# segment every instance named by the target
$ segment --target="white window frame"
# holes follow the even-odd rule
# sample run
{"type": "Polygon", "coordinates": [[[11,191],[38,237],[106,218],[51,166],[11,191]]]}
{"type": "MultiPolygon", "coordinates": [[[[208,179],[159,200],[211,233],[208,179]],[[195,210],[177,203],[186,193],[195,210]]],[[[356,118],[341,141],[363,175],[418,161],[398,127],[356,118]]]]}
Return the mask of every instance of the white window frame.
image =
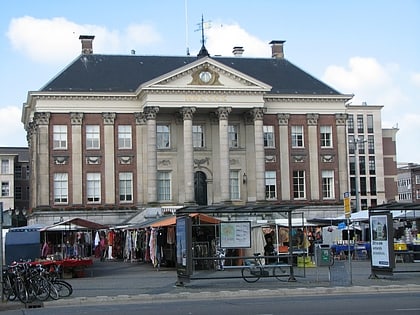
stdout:
{"type": "Polygon", "coordinates": [[[170,137],[171,133],[170,125],[162,124],[158,124],[156,127],[156,141],[157,149],[169,149],[171,146],[171,141],[170,143],[171,135],[170,137]]]}
{"type": "Polygon", "coordinates": [[[303,170],[295,170],[297,171],[293,171],[293,198],[296,200],[304,200],[306,197],[306,190],[305,175],[305,171],[303,170]]]}
{"type": "Polygon", "coordinates": [[[10,174],[10,160],[8,159],[2,159],[1,162],[1,174],[10,174]]]}
{"type": "Polygon", "coordinates": [[[99,173],[87,173],[86,190],[87,199],[87,203],[91,204],[96,203],[100,203],[101,201],[101,174],[99,173]]]}
{"type": "Polygon", "coordinates": [[[332,170],[323,170],[321,175],[322,179],[322,195],[324,200],[331,200],[335,198],[334,189],[334,171],[332,170]]]}
{"type": "Polygon", "coordinates": [[[169,201],[172,199],[171,188],[171,172],[169,171],[158,171],[157,174],[157,200],[160,201],[169,201]]]}
{"type": "Polygon", "coordinates": [[[2,181],[1,184],[1,197],[9,197],[10,195],[10,183],[7,181],[2,181]]]}
{"type": "Polygon", "coordinates": [[[415,182],[416,184],[420,184],[420,175],[415,175],[415,182]]]}
{"type": "Polygon", "coordinates": [[[240,171],[238,170],[232,170],[231,169],[229,178],[230,198],[232,200],[240,200],[240,171]]]}
{"type": "Polygon", "coordinates": [[[332,148],[333,146],[332,130],[332,126],[320,126],[320,136],[321,148],[332,148]]]}
{"type": "Polygon", "coordinates": [[[53,149],[58,150],[67,150],[68,136],[67,125],[54,125],[53,128],[53,149]]]}
{"type": "Polygon", "coordinates": [[[120,202],[132,202],[133,200],[133,174],[130,172],[123,172],[119,173],[119,198],[120,202]]]}
{"type": "Polygon", "coordinates": [[[68,174],[66,173],[54,173],[54,204],[68,204],[68,174]]]}
{"type": "Polygon", "coordinates": [[[132,149],[132,126],[130,125],[118,125],[118,148],[121,149],[132,149]]]}
{"type": "Polygon", "coordinates": [[[100,148],[100,126],[98,125],[86,125],[86,149],[91,150],[101,149],[100,148]]]}
{"type": "Polygon", "coordinates": [[[231,125],[228,125],[228,140],[229,148],[238,148],[239,146],[239,125],[235,124],[231,125]]]}
{"type": "Polygon", "coordinates": [[[264,125],[263,127],[264,145],[265,148],[274,148],[275,146],[275,139],[274,126],[270,125],[264,125]]]}
{"type": "Polygon", "coordinates": [[[277,195],[276,178],[276,172],[274,171],[266,171],[265,174],[265,196],[266,200],[273,200],[277,199],[277,195]]]}
{"type": "Polygon", "coordinates": [[[205,146],[204,125],[193,125],[192,128],[192,137],[193,147],[196,148],[204,148],[205,146]]]}
{"type": "Polygon", "coordinates": [[[293,125],[295,126],[291,126],[291,140],[292,148],[304,148],[304,133],[303,126],[301,125],[293,125]]]}

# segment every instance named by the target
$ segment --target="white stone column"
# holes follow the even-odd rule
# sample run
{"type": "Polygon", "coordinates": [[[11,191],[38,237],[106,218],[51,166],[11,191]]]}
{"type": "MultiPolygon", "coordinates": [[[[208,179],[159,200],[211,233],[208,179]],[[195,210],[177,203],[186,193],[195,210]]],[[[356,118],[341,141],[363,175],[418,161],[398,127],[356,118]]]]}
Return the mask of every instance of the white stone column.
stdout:
{"type": "Polygon", "coordinates": [[[183,117],[183,131],[184,153],[184,176],[185,198],[185,203],[189,203],[191,204],[195,203],[194,188],[194,173],[193,152],[192,129],[192,121],[193,115],[196,110],[196,107],[184,107],[179,110],[183,117]]]}
{"type": "Polygon", "coordinates": [[[217,109],[216,113],[219,119],[219,160],[220,180],[221,202],[230,201],[230,188],[229,184],[230,170],[229,154],[228,131],[228,116],[231,111],[231,107],[221,107],[217,109]]]}
{"type": "Polygon", "coordinates": [[[147,123],[147,193],[148,203],[153,203],[157,201],[157,146],[156,137],[157,139],[156,130],[156,116],[159,110],[159,107],[145,107],[144,111],[146,115],[147,123]]]}
{"type": "Polygon", "coordinates": [[[115,113],[102,113],[103,120],[104,124],[104,164],[105,172],[104,170],[105,177],[103,182],[105,183],[105,204],[116,204],[115,195],[115,151],[114,128],[114,123],[116,115],[115,113]]]}
{"type": "Polygon", "coordinates": [[[136,199],[138,204],[144,204],[147,200],[145,197],[147,193],[147,190],[145,190],[147,180],[146,175],[147,165],[144,158],[145,157],[147,138],[147,132],[145,132],[146,121],[146,117],[144,113],[140,112],[134,113],[136,124],[136,160],[137,178],[136,176],[137,197],[136,199]]]}
{"type": "Polygon", "coordinates": [[[344,197],[344,193],[350,191],[349,186],[349,182],[348,177],[349,179],[348,168],[348,163],[347,156],[348,158],[347,145],[346,126],[347,114],[340,113],[335,115],[336,120],[337,136],[337,156],[340,157],[338,162],[339,166],[339,196],[340,200],[344,197]]]}
{"type": "Polygon", "coordinates": [[[279,127],[279,149],[280,165],[280,169],[281,175],[280,173],[281,182],[280,180],[281,190],[281,200],[291,200],[290,185],[290,164],[289,141],[289,137],[288,126],[290,114],[279,114],[277,115],[279,127]]]}
{"type": "Polygon", "coordinates": [[[72,154],[71,158],[72,164],[72,179],[71,183],[72,195],[72,199],[71,203],[75,205],[83,204],[82,195],[83,197],[83,160],[82,133],[82,129],[83,113],[70,113],[71,127],[71,138],[72,154]]]}
{"type": "Polygon", "coordinates": [[[264,108],[254,108],[252,112],[254,123],[254,133],[255,149],[256,177],[256,193],[257,201],[265,201],[265,162],[264,141],[263,124],[264,108]]]}
{"type": "Polygon", "coordinates": [[[310,183],[311,191],[310,189],[311,196],[311,200],[320,200],[320,189],[319,182],[320,182],[318,150],[319,145],[318,136],[318,123],[319,115],[314,113],[307,114],[308,136],[308,145],[309,159],[310,179],[310,183]]]}
{"type": "Polygon", "coordinates": [[[50,206],[50,191],[49,156],[49,128],[50,112],[43,112],[41,113],[36,113],[34,119],[38,130],[37,135],[37,161],[35,165],[37,169],[37,183],[38,187],[37,206],[50,206]]]}

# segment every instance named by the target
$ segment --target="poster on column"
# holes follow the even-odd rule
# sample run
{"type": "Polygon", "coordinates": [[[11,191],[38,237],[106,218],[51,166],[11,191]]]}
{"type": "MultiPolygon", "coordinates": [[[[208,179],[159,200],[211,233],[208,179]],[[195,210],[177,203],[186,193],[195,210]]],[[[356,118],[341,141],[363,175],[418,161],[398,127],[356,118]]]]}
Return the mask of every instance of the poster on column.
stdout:
{"type": "Polygon", "coordinates": [[[381,268],[393,268],[394,266],[393,253],[391,244],[393,240],[391,233],[392,233],[392,216],[388,213],[384,213],[380,214],[371,214],[370,217],[371,250],[371,263],[372,267],[381,268]]]}

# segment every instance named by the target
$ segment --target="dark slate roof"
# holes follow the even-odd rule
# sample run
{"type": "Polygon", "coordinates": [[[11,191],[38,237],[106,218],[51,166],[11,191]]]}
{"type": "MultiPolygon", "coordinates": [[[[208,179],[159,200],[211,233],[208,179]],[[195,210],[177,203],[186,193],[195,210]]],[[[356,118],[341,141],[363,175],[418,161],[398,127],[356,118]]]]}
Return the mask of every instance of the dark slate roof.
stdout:
{"type": "Polygon", "coordinates": [[[17,155],[18,157],[18,161],[21,162],[29,162],[29,148],[27,147],[0,147],[0,155],[2,154],[13,155],[17,155]]]}
{"type": "MultiPolygon", "coordinates": [[[[128,92],[135,91],[141,84],[196,61],[198,57],[188,56],[150,56],[128,55],[104,55],[92,54],[90,55],[81,55],[72,63],[41,89],[41,91],[74,92],[128,92]]],[[[265,58],[221,57],[211,57],[215,60],[267,84],[273,87],[270,94],[293,94],[316,95],[341,95],[338,92],[294,65],[285,59],[265,58]]]]}

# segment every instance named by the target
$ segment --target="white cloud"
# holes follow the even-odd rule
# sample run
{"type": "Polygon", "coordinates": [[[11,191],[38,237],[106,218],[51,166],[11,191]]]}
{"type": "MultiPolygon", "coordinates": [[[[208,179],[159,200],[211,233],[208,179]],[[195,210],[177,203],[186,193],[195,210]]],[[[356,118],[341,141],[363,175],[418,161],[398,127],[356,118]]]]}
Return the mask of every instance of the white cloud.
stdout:
{"type": "Polygon", "coordinates": [[[420,73],[415,73],[411,75],[411,81],[414,86],[418,88],[420,88],[420,73]]]}
{"type": "Polygon", "coordinates": [[[80,25],[61,17],[46,19],[38,19],[28,16],[13,19],[10,23],[7,35],[14,49],[33,60],[37,62],[48,64],[61,64],[73,59],[81,52],[81,45],[78,39],[80,35],[95,35],[93,48],[95,53],[129,53],[129,49],[132,49],[134,45],[146,46],[160,41],[160,36],[151,25],[143,24],[130,24],[124,31],[110,30],[105,27],[94,25],[80,25]]]}
{"type": "Polygon", "coordinates": [[[211,55],[233,56],[232,51],[234,46],[240,46],[244,48],[243,57],[271,57],[271,51],[268,45],[268,41],[263,41],[248,33],[237,24],[230,24],[212,23],[212,26],[205,32],[206,38],[206,47],[211,55]]]}
{"type": "Polygon", "coordinates": [[[23,125],[21,121],[21,109],[13,106],[8,107],[0,108],[0,129],[1,141],[0,146],[12,146],[16,147],[27,146],[27,143],[25,137],[25,133],[23,125]]]}

